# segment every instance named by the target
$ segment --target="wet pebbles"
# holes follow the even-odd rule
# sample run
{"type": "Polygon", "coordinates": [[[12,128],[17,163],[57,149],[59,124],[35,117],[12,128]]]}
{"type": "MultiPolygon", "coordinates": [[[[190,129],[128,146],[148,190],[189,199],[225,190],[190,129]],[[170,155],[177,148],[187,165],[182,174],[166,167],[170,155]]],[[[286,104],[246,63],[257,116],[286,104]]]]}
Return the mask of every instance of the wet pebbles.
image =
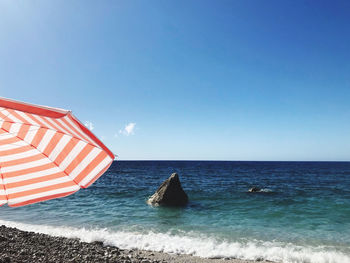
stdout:
{"type": "Polygon", "coordinates": [[[70,239],[62,237],[53,237],[48,235],[22,231],[15,228],[9,228],[4,226],[0,226],[0,262],[8,263],[13,262],[111,262],[134,263],[154,263],[167,262],[162,260],[162,261],[144,258],[141,252],[130,250],[124,250],[114,247],[104,246],[102,242],[85,243],[75,239],[70,239]]]}
{"type": "MultiPolygon", "coordinates": [[[[252,261],[229,258],[206,259],[188,255],[176,254],[170,254],[152,251],[136,250],[125,250],[111,246],[105,246],[102,242],[98,241],[90,243],[82,242],[77,239],[49,236],[49,235],[23,231],[2,225],[0,228],[0,263],[34,262],[37,263],[42,262],[49,263],[53,262],[58,263],[77,262],[82,262],[133,263],[190,263],[247,263],[252,261]]],[[[261,263],[266,261],[256,260],[261,263]]]]}

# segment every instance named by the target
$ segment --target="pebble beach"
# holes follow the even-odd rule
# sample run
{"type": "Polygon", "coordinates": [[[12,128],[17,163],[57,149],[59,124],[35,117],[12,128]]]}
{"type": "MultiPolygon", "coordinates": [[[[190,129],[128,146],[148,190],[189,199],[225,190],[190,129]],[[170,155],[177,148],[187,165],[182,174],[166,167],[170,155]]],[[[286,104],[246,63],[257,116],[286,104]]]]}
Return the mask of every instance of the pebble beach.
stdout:
{"type": "MultiPolygon", "coordinates": [[[[142,263],[167,263],[165,262],[214,263],[224,262],[231,263],[243,263],[256,262],[258,261],[249,261],[234,259],[208,259],[185,255],[179,255],[133,249],[122,249],[112,246],[106,246],[101,242],[97,241],[92,243],[82,242],[78,239],[73,239],[61,237],[56,237],[38,233],[24,231],[14,228],[7,227],[3,225],[0,228],[0,263],[23,262],[101,262],[142,263]]],[[[272,262],[260,260],[259,262],[272,262]]]]}

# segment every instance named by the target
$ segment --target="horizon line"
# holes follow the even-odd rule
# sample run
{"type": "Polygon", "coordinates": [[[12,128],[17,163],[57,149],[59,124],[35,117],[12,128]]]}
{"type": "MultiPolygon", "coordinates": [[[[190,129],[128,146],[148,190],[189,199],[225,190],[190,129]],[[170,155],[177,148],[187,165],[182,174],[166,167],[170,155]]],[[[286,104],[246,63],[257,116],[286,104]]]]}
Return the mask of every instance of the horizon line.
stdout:
{"type": "Polygon", "coordinates": [[[203,160],[197,159],[190,160],[192,159],[183,160],[185,159],[116,159],[113,161],[190,161],[195,161],[210,162],[214,161],[219,162],[350,162],[350,160],[214,160],[207,159],[203,160]]]}

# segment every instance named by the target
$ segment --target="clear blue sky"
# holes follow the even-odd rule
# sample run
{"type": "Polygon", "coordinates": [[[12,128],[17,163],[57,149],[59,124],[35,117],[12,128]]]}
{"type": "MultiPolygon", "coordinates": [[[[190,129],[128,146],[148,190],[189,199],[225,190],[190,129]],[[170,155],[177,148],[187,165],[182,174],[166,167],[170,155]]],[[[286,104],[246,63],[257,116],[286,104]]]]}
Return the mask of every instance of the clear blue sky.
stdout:
{"type": "Polygon", "coordinates": [[[120,159],[196,159],[229,160],[350,160],[350,1],[262,1],[258,0],[226,1],[57,1],[0,1],[0,96],[40,104],[69,109],[83,122],[89,121],[95,126],[93,130],[120,159]]]}

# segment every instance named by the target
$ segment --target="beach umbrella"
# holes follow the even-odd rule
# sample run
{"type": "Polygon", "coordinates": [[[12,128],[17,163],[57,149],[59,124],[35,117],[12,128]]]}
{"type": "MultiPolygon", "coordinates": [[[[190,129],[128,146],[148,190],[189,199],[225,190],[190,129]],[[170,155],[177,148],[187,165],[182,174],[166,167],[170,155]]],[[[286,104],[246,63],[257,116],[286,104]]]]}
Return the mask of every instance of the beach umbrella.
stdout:
{"type": "Polygon", "coordinates": [[[86,188],[101,176],[108,168],[114,160],[114,155],[97,137],[74,116],[71,111],[61,109],[35,105],[12,100],[0,97],[0,206],[6,203],[10,206],[20,206],[69,195],[77,191],[81,188],[86,188]]]}

